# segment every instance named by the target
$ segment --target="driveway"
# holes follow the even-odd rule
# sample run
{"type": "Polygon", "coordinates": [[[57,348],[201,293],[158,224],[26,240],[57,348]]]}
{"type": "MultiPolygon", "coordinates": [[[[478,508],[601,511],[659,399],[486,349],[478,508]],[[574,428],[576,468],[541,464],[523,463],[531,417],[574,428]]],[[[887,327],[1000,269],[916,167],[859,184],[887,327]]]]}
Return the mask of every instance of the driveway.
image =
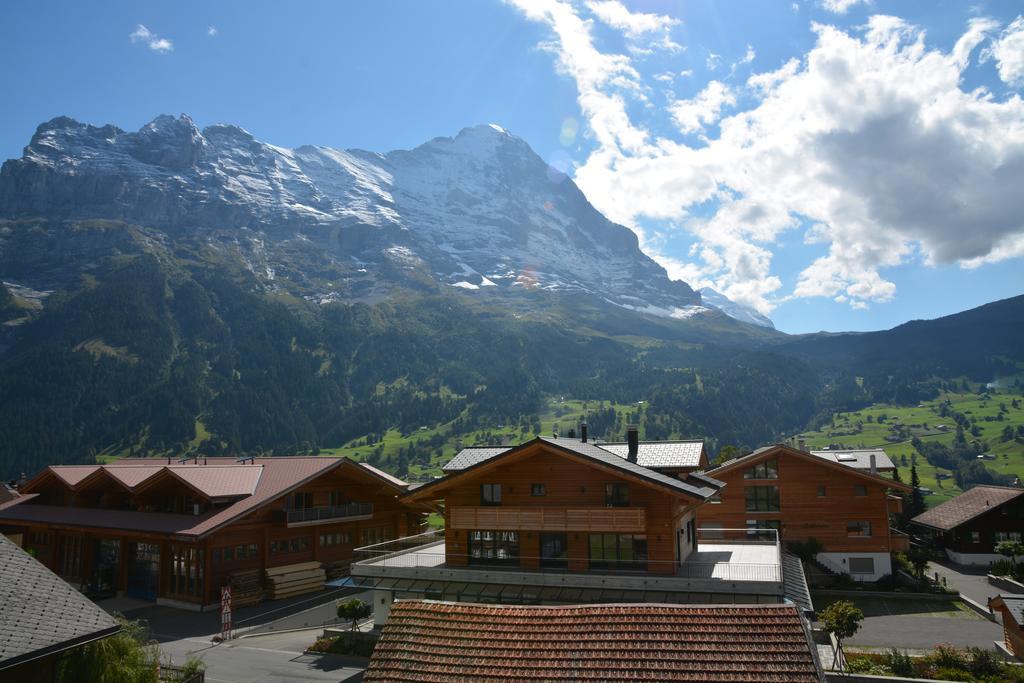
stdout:
{"type": "Polygon", "coordinates": [[[947,585],[974,601],[983,606],[987,606],[988,597],[1008,592],[988,583],[986,568],[977,568],[965,567],[946,562],[933,562],[928,563],[928,575],[934,578],[937,573],[941,580],[945,578],[947,585]]]}

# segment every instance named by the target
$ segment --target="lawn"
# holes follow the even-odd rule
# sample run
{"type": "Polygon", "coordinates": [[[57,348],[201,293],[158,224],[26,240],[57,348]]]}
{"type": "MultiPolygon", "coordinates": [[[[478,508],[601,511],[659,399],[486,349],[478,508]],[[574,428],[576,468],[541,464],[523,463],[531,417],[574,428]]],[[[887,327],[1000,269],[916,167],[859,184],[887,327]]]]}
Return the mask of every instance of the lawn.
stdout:
{"type": "Polygon", "coordinates": [[[899,597],[886,598],[873,596],[840,596],[812,592],[812,600],[818,613],[832,603],[842,600],[849,600],[862,610],[866,617],[901,615],[908,616],[977,619],[983,618],[959,600],[942,600],[899,597]]]}
{"type": "Polygon", "coordinates": [[[899,467],[901,477],[908,483],[910,478],[910,465],[915,458],[922,487],[932,490],[925,498],[931,507],[960,493],[949,470],[935,467],[925,461],[911,444],[913,437],[951,445],[955,439],[956,423],[951,416],[941,414],[943,404],[948,398],[950,410],[964,414],[979,428],[979,436],[967,435],[967,439],[978,439],[988,444],[987,452],[995,455],[996,459],[983,463],[991,470],[1005,474],[1024,475],[1024,445],[1015,440],[1002,441],[1002,431],[1007,426],[1014,428],[1024,424],[1024,398],[1019,391],[992,389],[987,398],[975,393],[945,392],[935,399],[916,406],[899,406],[878,404],[856,411],[835,413],[832,423],[819,430],[801,433],[809,448],[818,449],[837,443],[849,448],[883,447],[899,467]],[[909,432],[909,438],[894,440],[901,426],[909,432]],[[1012,405],[1015,398],[1019,403],[1017,408],[1012,405]]]}

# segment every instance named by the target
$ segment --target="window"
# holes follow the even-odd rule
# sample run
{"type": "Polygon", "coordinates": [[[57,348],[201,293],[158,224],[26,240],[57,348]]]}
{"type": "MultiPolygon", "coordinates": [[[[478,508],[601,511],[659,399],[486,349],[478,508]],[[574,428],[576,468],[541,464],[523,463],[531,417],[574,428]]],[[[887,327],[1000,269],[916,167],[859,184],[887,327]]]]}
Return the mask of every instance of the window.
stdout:
{"type": "Polygon", "coordinates": [[[851,557],[849,560],[849,574],[874,574],[874,558],[868,557],[851,557]]]}
{"type": "Polygon", "coordinates": [[[1008,532],[1002,531],[997,531],[994,535],[994,542],[997,543],[1004,541],[1020,541],[1022,536],[1020,532],[1012,531],[1008,532]]]}
{"type": "Polygon", "coordinates": [[[851,521],[847,523],[847,537],[871,537],[871,523],[868,521],[851,521]]]}
{"type": "Polygon", "coordinates": [[[713,494],[708,500],[709,503],[714,504],[722,504],[722,499],[720,494],[713,494]]]}
{"type": "Polygon", "coordinates": [[[546,488],[545,484],[531,484],[531,495],[535,497],[546,496],[546,488]]]}
{"type": "Polygon", "coordinates": [[[770,459],[757,464],[750,468],[744,471],[744,479],[778,479],[778,463],[777,459],[770,459]]]}
{"type": "Polygon", "coordinates": [[[341,491],[333,491],[329,493],[329,505],[333,507],[338,507],[344,505],[345,499],[341,491]]]}
{"type": "Polygon", "coordinates": [[[234,560],[234,547],[228,547],[223,549],[223,557],[225,561],[230,561],[234,560]]]}
{"type": "Polygon", "coordinates": [[[519,565],[519,537],[517,531],[497,531],[475,530],[468,532],[469,560],[470,564],[504,564],[519,565]]]}
{"type": "Polygon", "coordinates": [[[589,552],[590,568],[597,569],[647,570],[647,539],[645,535],[614,534],[603,534],[598,533],[589,535],[589,552]]]}
{"type": "Polygon", "coordinates": [[[390,527],[379,527],[363,529],[361,533],[361,540],[363,546],[379,544],[391,539],[392,536],[390,527]]]}
{"type": "Polygon", "coordinates": [[[747,486],[745,490],[746,511],[751,512],[775,512],[780,511],[779,490],[777,486],[747,486]]]}
{"type": "Polygon", "coordinates": [[[239,560],[247,558],[246,546],[242,545],[238,545],[235,549],[235,558],[239,560]]]}
{"type": "Polygon", "coordinates": [[[611,507],[624,507],[629,505],[629,488],[627,484],[621,483],[609,483],[605,485],[605,505],[611,507]]]}
{"type": "Polygon", "coordinates": [[[270,554],[284,554],[301,552],[308,549],[312,539],[311,537],[297,537],[295,538],[272,541],[270,545],[270,554]]]}
{"type": "Polygon", "coordinates": [[[501,504],[501,484],[495,484],[481,484],[480,493],[480,497],[481,505],[486,506],[495,506],[501,504]]]}
{"type": "Polygon", "coordinates": [[[827,487],[824,485],[819,485],[817,488],[817,496],[820,497],[826,497],[827,491],[827,487]]]}
{"type": "Polygon", "coordinates": [[[292,498],[292,508],[296,510],[312,508],[313,506],[313,495],[309,492],[294,492],[292,498]]]}
{"type": "Polygon", "coordinates": [[[747,535],[748,539],[771,541],[775,542],[777,535],[781,530],[781,520],[756,520],[748,519],[746,521],[747,535]],[[768,530],[768,534],[763,532],[768,530]]]}
{"type": "Polygon", "coordinates": [[[865,485],[854,485],[854,495],[860,497],[867,496],[867,489],[865,485]]]}
{"type": "Polygon", "coordinates": [[[970,534],[971,539],[971,543],[976,544],[981,543],[980,532],[976,531],[972,531],[970,534]]]}
{"type": "Polygon", "coordinates": [[[348,532],[335,532],[335,533],[320,534],[320,545],[326,547],[351,544],[351,534],[348,532]]]}

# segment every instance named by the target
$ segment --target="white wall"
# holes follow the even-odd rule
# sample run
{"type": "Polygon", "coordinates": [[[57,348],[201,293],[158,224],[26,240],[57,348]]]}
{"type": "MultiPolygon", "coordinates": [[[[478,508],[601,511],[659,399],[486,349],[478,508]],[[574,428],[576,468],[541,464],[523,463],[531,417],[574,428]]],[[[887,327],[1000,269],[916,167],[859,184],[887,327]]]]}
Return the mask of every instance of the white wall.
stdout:
{"type": "Polygon", "coordinates": [[[830,569],[838,573],[848,573],[852,579],[860,581],[875,581],[888,574],[892,574],[891,558],[889,553],[851,552],[822,552],[817,555],[817,560],[830,569]],[[871,557],[874,561],[874,572],[870,574],[854,574],[849,571],[849,560],[851,558],[864,558],[871,557]]]}
{"type": "MultiPolygon", "coordinates": [[[[680,562],[684,562],[693,550],[693,540],[691,536],[688,540],[686,533],[687,526],[695,517],[695,512],[692,511],[683,516],[676,531],[676,542],[684,544],[679,553],[680,562]]],[[[696,533],[696,526],[694,526],[694,533],[696,533]]]]}
{"type": "Polygon", "coordinates": [[[952,562],[962,565],[973,565],[988,566],[997,561],[1003,559],[1008,559],[1003,556],[993,553],[959,553],[946,548],[947,555],[952,562]]]}

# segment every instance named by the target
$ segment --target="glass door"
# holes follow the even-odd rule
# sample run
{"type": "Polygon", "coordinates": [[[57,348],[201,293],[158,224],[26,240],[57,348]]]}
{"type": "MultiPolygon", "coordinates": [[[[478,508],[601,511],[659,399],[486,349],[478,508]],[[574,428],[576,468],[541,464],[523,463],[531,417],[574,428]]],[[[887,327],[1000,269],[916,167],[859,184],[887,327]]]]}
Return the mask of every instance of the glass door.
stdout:
{"type": "Polygon", "coordinates": [[[540,566],[543,568],[555,568],[564,569],[568,567],[567,556],[567,535],[564,533],[542,533],[540,536],[540,566]]]}

